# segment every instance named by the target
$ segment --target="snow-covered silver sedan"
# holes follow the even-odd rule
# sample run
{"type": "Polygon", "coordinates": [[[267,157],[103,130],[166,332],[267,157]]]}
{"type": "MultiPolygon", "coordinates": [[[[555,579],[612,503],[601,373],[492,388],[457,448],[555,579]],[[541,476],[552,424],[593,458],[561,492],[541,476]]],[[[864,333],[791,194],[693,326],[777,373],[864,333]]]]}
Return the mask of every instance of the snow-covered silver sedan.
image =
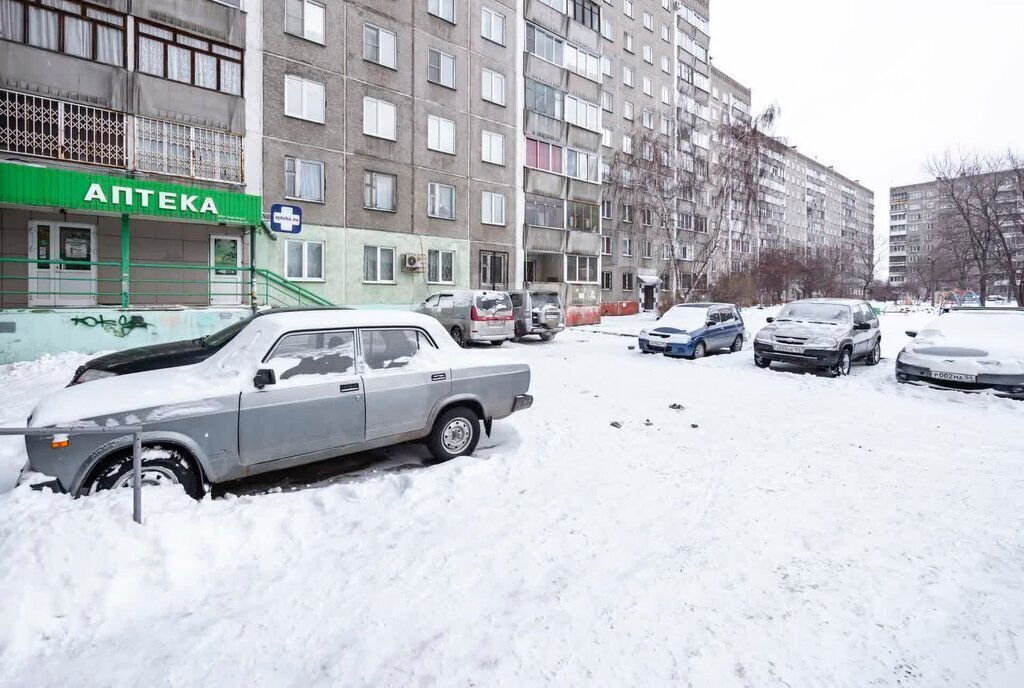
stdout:
{"type": "MultiPolygon", "coordinates": [[[[483,426],[489,433],[492,421],[531,406],[529,365],[512,363],[492,363],[460,350],[436,319],[412,313],[323,309],[270,312],[254,317],[215,354],[196,364],[107,377],[71,386],[42,399],[28,420],[31,427],[141,425],[143,445],[142,483],[180,483],[191,496],[202,496],[207,482],[216,483],[408,441],[425,440],[436,459],[445,460],[474,452],[483,426]]],[[[58,489],[77,495],[132,484],[130,438],[109,439],[115,435],[71,434],[66,437],[27,437],[28,471],[54,477],[58,489]]]]}
{"type": "Polygon", "coordinates": [[[966,391],[991,390],[999,394],[1024,399],[1024,308],[965,308],[951,311],[940,316],[919,332],[907,331],[908,335],[914,338],[897,357],[896,370],[897,380],[902,383],[917,383],[966,391]]]}

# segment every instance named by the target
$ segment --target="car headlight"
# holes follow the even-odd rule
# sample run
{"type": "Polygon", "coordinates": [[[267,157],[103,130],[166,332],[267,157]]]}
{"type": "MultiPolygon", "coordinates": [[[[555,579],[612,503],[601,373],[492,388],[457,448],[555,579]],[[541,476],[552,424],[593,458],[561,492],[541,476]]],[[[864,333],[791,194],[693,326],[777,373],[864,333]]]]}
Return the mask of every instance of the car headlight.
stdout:
{"type": "Polygon", "coordinates": [[[678,334],[671,337],[677,343],[683,344],[687,344],[691,342],[691,337],[687,334],[678,334]]]}
{"type": "Polygon", "coordinates": [[[819,347],[827,349],[836,349],[838,346],[838,342],[835,338],[827,337],[818,337],[813,340],[810,345],[815,347],[819,347]]]}
{"type": "Polygon", "coordinates": [[[756,336],[755,341],[762,342],[770,342],[773,340],[771,332],[760,331],[756,336]]]}
{"type": "Polygon", "coordinates": [[[647,330],[644,329],[639,332],[639,336],[642,337],[646,337],[649,335],[648,334],[647,330]]]}
{"type": "Polygon", "coordinates": [[[79,384],[97,380],[109,377],[115,376],[118,374],[111,371],[98,369],[86,369],[74,382],[74,384],[79,384]]]}

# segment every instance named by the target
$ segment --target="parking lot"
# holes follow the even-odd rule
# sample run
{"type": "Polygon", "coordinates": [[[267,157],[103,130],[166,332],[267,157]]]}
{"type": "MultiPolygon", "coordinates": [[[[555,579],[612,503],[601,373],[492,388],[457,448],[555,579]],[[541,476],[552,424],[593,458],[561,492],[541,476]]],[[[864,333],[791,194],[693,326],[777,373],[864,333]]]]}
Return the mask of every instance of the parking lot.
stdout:
{"type": "MultiPolygon", "coordinates": [[[[195,684],[213,680],[229,685],[685,685],[718,686],[1019,685],[1024,671],[1024,465],[1021,448],[1024,402],[895,384],[894,356],[928,314],[883,314],[883,362],[838,379],[783,368],[756,369],[750,349],[691,361],[640,355],[631,336],[647,323],[643,315],[561,333],[555,340],[470,349],[473,357],[529,362],[535,406],[498,424],[472,457],[425,467],[420,446],[382,451],[385,467],[361,466],[356,474],[281,475],[258,486],[195,502],[173,487],[146,491],[147,524],[133,525],[129,493],[104,493],[82,501],[12,486],[25,456],[16,439],[4,438],[0,452],[0,684],[85,686],[195,684]]],[[[65,384],[84,357],[69,354],[0,368],[6,385],[0,424],[19,425],[40,396],[65,384]]],[[[754,334],[772,311],[746,310],[747,329],[754,334]]]]}

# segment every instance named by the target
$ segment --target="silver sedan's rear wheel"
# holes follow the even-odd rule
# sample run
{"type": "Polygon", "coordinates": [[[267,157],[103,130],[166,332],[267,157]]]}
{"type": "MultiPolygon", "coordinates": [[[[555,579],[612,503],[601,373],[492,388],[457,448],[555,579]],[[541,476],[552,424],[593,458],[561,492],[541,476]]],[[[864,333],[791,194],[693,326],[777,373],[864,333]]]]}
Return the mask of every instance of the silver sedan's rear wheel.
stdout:
{"type": "Polygon", "coordinates": [[[428,445],[433,457],[439,461],[446,461],[461,456],[471,454],[476,448],[480,435],[480,419],[474,411],[466,407],[456,407],[444,411],[437,419],[428,441],[428,445]]]}

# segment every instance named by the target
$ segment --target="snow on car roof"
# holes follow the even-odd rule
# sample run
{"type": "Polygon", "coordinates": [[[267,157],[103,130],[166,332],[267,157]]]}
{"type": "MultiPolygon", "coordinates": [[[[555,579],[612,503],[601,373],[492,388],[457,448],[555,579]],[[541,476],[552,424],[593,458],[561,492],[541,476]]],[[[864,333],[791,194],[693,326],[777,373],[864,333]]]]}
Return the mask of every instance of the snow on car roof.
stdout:
{"type": "Polygon", "coordinates": [[[325,308],[323,309],[307,309],[285,310],[278,312],[268,312],[261,315],[260,320],[273,323],[281,327],[291,329],[384,326],[424,326],[437,320],[428,316],[408,311],[339,309],[335,308],[325,308]]]}

